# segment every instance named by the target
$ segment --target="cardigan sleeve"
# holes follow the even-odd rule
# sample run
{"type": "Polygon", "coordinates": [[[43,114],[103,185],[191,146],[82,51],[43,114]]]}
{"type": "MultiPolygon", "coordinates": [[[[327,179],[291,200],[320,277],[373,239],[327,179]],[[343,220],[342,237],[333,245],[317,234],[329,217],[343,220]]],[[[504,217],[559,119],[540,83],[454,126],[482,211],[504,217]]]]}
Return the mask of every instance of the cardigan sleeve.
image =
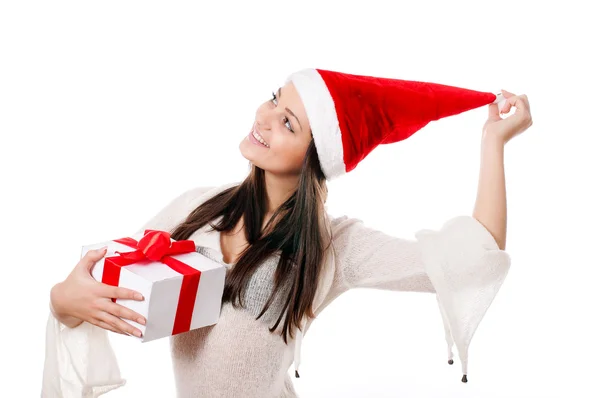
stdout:
{"type": "MultiPolygon", "coordinates": [[[[47,398],[94,398],[124,385],[127,381],[122,378],[118,362],[110,342],[107,330],[85,322],[74,328],[70,328],[58,321],[50,310],[46,330],[46,342],[45,359],[43,372],[42,397],[47,398]]],[[[152,229],[169,231],[186,218],[189,213],[199,204],[196,199],[211,188],[205,187],[198,187],[186,191],[170,201],[167,205],[143,225],[139,230],[152,229]]]]}
{"type": "Polygon", "coordinates": [[[169,232],[179,224],[186,219],[190,212],[194,210],[201,202],[197,200],[214,187],[197,187],[186,191],[175,198],[159,212],[145,223],[137,232],[142,232],[146,229],[160,230],[169,232]]]}
{"type": "Polygon", "coordinates": [[[46,345],[41,396],[45,398],[94,398],[125,385],[126,380],[121,377],[120,370],[106,330],[85,322],[74,328],[70,328],[59,322],[50,312],[47,323],[46,332],[46,345]]]}
{"type": "Polygon", "coordinates": [[[415,233],[416,239],[398,238],[367,227],[358,219],[343,217],[333,220],[332,227],[337,267],[347,288],[369,287],[389,290],[429,292],[435,293],[438,306],[444,326],[448,350],[447,354],[449,363],[453,362],[452,346],[456,344],[464,376],[462,381],[466,381],[468,357],[468,348],[474,333],[505,279],[511,263],[510,256],[499,248],[491,233],[477,220],[470,216],[458,216],[449,220],[438,230],[423,229],[415,233]]]}

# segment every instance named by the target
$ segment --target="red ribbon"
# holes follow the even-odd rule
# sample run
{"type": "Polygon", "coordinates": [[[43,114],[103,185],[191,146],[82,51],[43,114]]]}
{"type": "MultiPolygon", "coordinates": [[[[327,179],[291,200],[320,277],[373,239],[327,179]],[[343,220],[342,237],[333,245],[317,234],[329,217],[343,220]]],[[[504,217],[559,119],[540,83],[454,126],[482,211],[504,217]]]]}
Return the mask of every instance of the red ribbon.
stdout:
{"type": "MultiPolygon", "coordinates": [[[[102,282],[113,286],[119,286],[121,267],[148,260],[156,262],[160,261],[175,271],[183,275],[183,279],[173,328],[172,335],[189,331],[196,297],[201,275],[200,271],[170,256],[187,253],[195,251],[195,244],[193,240],[171,241],[170,234],[164,231],[150,230],[145,230],[144,235],[139,242],[129,237],[113,240],[137,250],[125,253],[117,252],[118,256],[105,257],[102,282]]],[[[117,302],[113,297],[112,301],[117,302]]]]}

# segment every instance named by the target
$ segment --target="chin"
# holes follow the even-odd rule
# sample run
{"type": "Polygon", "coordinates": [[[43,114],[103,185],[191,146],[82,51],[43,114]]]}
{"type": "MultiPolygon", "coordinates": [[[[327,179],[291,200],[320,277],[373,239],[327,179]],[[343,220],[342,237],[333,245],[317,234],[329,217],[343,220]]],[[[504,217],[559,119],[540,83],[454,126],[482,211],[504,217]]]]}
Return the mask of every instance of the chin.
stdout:
{"type": "Polygon", "coordinates": [[[255,165],[259,167],[260,167],[260,162],[259,158],[255,152],[253,146],[255,146],[246,139],[243,139],[240,143],[239,145],[239,149],[242,156],[250,162],[255,165]]]}
{"type": "Polygon", "coordinates": [[[242,140],[239,145],[238,148],[242,156],[247,159],[250,160],[246,155],[245,147],[244,142],[244,140],[242,140]]]}

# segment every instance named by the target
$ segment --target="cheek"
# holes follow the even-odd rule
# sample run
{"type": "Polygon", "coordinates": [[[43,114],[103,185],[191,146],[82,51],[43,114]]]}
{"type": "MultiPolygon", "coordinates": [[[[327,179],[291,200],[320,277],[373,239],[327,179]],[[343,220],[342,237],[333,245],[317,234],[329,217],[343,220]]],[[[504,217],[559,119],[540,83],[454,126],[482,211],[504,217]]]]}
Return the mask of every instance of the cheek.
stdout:
{"type": "Polygon", "coordinates": [[[271,146],[267,159],[268,164],[265,164],[264,168],[268,170],[270,169],[275,172],[291,172],[300,171],[306,152],[308,145],[292,136],[279,136],[274,138],[270,144],[271,146]]]}

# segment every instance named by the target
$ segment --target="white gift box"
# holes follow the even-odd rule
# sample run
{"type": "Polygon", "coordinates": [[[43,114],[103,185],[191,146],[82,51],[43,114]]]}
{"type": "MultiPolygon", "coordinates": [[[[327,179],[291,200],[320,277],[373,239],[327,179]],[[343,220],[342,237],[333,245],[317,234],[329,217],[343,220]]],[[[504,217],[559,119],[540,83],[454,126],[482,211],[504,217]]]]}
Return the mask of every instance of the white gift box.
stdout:
{"type": "MultiPolygon", "coordinates": [[[[184,275],[161,261],[154,261],[146,258],[138,262],[120,267],[117,286],[125,287],[141,293],[145,297],[143,301],[128,299],[116,299],[116,303],[135,311],[146,318],[145,326],[129,319],[122,319],[142,331],[142,337],[132,336],[142,342],[146,342],[175,334],[216,324],[220,315],[226,270],[222,265],[194,251],[189,253],[169,255],[171,264],[173,259],[185,264],[194,272],[199,271],[199,282],[195,291],[195,300],[189,288],[190,279],[186,280],[187,292],[182,294],[184,275]],[[186,297],[191,300],[180,303],[186,297]],[[193,310],[189,307],[193,305],[193,310]]],[[[98,281],[102,282],[105,269],[105,259],[121,255],[115,252],[126,253],[138,250],[126,244],[113,241],[107,241],[82,247],[81,258],[89,251],[107,246],[107,251],[104,257],[92,267],[92,276],[98,281]]],[[[144,237],[145,233],[139,233],[130,237],[137,242],[144,237]]],[[[175,241],[169,237],[171,244],[175,241]]]]}

